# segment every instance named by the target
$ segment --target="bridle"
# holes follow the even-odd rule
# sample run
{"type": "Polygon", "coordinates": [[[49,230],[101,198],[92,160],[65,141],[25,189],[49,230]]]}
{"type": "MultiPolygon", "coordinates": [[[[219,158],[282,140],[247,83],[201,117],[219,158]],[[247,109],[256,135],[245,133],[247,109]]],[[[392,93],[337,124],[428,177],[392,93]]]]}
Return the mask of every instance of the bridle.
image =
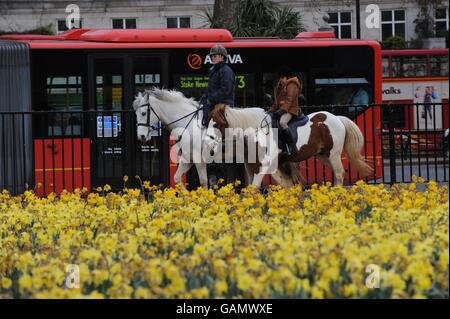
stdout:
{"type": "MultiPolygon", "coordinates": [[[[163,123],[163,122],[156,112],[154,110],[151,105],[149,101],[149,99],[147,99],[148,102],[139,106],[138,108],[147,107],[147,116],[146,123],[137,123],[137,127],[141,127],[140,126],[152,129],[153,131],[155,130],[159,130],[160,127],[154,126],[150,124],[150,115],[152,111],[161,123],[163,123]]],[[[169,123],[165,124],[165,126],[169,127],[170,125],[180,121],[192,115],[191,119],[188,122],[184,128],[183,132],[179,137],[174,143],[175,144],[179,142],[184,134],[187,128],[195,117],[198,116],[199,111],[204,109],[205,107],[203,106],[201,107],[196,109],[195,111],[191,112],[184,116],[176,120],[169,123]]]]}
{"type": "Polygon", "coordinates": [[[147,107],[147,116],[146,123],[137,123],[137,127],[143,126],[142,127],[150,128],[153,130],[157,130],[160,128],[150,124],[150,115],[152,111],[156,116],[161,123],[161,119],[153,109],[151,106],[150,102],[148,102],[144,104],[139,106],[138,108],[147,107]]]}

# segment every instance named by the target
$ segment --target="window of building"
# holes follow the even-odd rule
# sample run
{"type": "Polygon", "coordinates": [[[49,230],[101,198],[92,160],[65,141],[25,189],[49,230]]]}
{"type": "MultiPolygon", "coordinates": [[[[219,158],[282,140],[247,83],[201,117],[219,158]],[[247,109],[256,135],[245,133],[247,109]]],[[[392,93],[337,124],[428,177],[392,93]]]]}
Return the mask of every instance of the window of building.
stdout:
{"type": "Polygon", "coordinates": [[[352,29],[351,12],[336,12],[332,13],[329,13],[329,24],[334,28],[336,37],[340,39],[348,38],[352,38],[352,29]]]}
{"type": "Polygon", "coordinates": [[[386,40],[389,36],[399,36],[405,39],[406,35],[405,29],[406,29],[405,10],[385,10],[381,12],[381,21],[382,37],[382,41],[386,40]]]}
{"type": "Polygon", "coordinates": [[[436,33],[449,30],[449,13],[448,8],[440,8],[435,10],[435,27],[436,33]]]}
{"type": "Polygon", "coordinates": [[[191,26],[191,18],[189,17],[168,17],[167,20],[167,28],[190,28],[191,26]]]}
{"type": "MultiPolygon", "coordinates": [[[[69,30],[66,24],[66,20],[58,20],[57,23],[57,32],[58,34],[66,31],[69,30]]],[[[78,26],[77,23],[73,23],[73,25],[72,29],[77,29],[82,28],[82,21],[80,18],[78,26]]]]}
{"type": "Polygon", "coordinates": [[[134,18],[115,18],[117,19],[112,19],[112,28],[115,29],[136,29],[136,19],[134,18]]]}

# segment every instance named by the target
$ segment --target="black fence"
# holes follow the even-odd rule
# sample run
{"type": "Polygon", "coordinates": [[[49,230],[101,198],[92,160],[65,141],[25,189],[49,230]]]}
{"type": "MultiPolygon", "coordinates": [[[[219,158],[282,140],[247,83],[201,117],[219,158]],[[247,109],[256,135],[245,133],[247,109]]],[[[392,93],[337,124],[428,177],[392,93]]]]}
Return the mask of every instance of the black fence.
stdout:
{"type": "MultiPolygon", "coordinates": [[[[393,104],[375,104],[364,106],[335,105],[331,106],[308,106],[303,108],[307,114],[318,111],[328,111],[336,115],[343,115],[353,119],[359,126],[365,138],[365,143],[363,151],[366,156],[366,160],[374,169],[374,175],[365,179],[366,183],[407,183],[413,181],[413,176],[421,177],[426,181],[448,182],[449,170],[448,136],[449,118],[448,104],[442,103],[413,103],[407,104],[401,103],[393,104]]],[[[305,180],[308,184],[320,181],[316,178],[305,180]]],[[[350,167],[346,167],[348,175],[355,175],[350,167]]],[[[313,169],[318,170],[314,162],[313,169]]]]}
{"type": "Polygon", "coordinates": [[[448,135],[449,119],[448,104],[432,103],[422,104],[391,104],[382,106],[382,136],[384,161],[388,162],[389,171],[385,171],[384,178],[391,183],[402,182],[411,182],[413,175],[423,177],[426,181],[434,180],[440,182],[448,182],[449,169],[448,160],[448,135]]]}
{"type": "Polygon", "coordinates": [[[125,186],[130,187],[138,186],[144,180],[150,180],[157,185],[168,179],[168,147],[164,142],[168,137],[168,133],[162,129],[153,133],[151,141],[146,146],[136,140],[136,118],[133,111],[121,111],[82,111],[60,112],[55,111],[43,112],[16,112],[0,113],[0,189],[6,189],[15,194],[20,193],[27,189],[35,189],[37,194],[42,195],[52,192],[60,193],[64,189],[71,191],[77,188],[93,189],[108,184],[115,190],[121,189],[125,186]],[[124,181],[124,176],[129,176],[128,181],[124,181]]]}
{"type": "MultiPolygon", "coordinates": [[[[169,134],[163,129],[155,133],[150,143],[143,146],[136,138],[136,120],[133,110],[99,111],[0,112],[0,189],[6,189],[12,193],[19,194],[27,189],[34,189],[40,195],[86,187],[92,189],[108,184],[115,190],[139,185],[140,181],[149,180],[153,184],[170,185],[169,134]],[[128,181],[124,181],[124,176],[129,176],[128,181]]],[[[388,183],[411,182],[414,175],[422,177],[428,181],[448,182],[449,169],[448,160],[448,136],[444,134],[448,126],[448,104],[434,103],[432,104],[399,104],[359,106],[304,106],[303,111],[307,114],[318,111],[328,111],[337,115],[343,115],[354,119],[365,137],[364,153],[367,161],[374,169],[374,175],[366,178],[366,183],[388,183]]],[[[309,160],[301,164],[305,184],[319,183],[325,180],[333,181],[331,171],[316,160],[309,160]]],[[[346,183],[350,184],[360,177],[352,167],[346,166],[346,183]]]]}

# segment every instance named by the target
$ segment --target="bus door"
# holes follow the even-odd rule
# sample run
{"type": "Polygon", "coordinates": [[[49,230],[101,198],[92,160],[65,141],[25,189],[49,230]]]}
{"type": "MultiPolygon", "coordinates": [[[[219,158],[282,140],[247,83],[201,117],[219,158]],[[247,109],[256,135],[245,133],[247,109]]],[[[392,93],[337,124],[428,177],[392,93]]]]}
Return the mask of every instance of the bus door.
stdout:
{"type": "MultiPolygon", "coordinates": [[[[134,157],[131,162],[133,166],[133,171],[134,175],[130,175],[138,182],[149,181],[153,184],[162,184],[169,187],[169,134],[160,123],[160,129],[151,133],[151,140],[145,145],[137,140],[137,133],[135,123],[131,131],[131,137],[134,157]],[[134,178],[138,176],[139,179],[134,178]]],[[[160,87],[168,87],[168,56],[163,54],[159,55],[149,55],[135,54],[128,57],[131,73],[131,89],[132,93],[130,107],[133,99],[137,94],[155,86],[160,87]]],[[[136,121],[134,111],[133,113],[133,124],[136,121]]]]}
{"type": "Polygon", "coordinates": [[[132,105],[136,92],[154,86],[164,86],[167,77],[163,74],[166,70],[167,60],[162,56],[138,56],[120,53],[102,54],[94,54],[89,57],[89,100],[90,108],[96,110],[90,120],[93,136],[91,149],[92,155],[92,182],[94,187],[102,186],[108,184],[115,190],[119,190],[125,187],[139,187],[141,181],[149,180],[154,184],[165,183],[166,176],[165,169],[166,163],[163,158],[167,159],[163,141],[163,131],[156,132],[148,145],[143,145],[136,139],[136,120],[132,105]],[[128,180],[124,182],[124,176],[128,176],[128,180]]]}

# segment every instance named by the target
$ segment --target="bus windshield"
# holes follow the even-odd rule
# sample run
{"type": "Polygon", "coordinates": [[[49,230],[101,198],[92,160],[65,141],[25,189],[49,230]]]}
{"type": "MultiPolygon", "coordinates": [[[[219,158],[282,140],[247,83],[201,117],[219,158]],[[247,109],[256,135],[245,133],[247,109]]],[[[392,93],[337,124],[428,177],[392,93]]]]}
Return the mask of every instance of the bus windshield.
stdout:
{"type": "MultiPolygon", "coordinates": [[[[373,51],[370,47],[362,46],[353,46],[351,47],[273,48],[243,48],[229,49],[229,57],[228,61],[236,76],[236,106],[241,107],[257,106],[267,108],[273,103],[273,90],[278,80],[277,75],[278,68],[282,65],[287,65],[294,70],[295,75],[302,81],[301,105],[357,104],[361,101],[365,104],[374,102],[374,92],[375,78],[373,64],[374,56],[373,51]],[[363,99],[356,99],[357,92],[365,91],[363,99]]],[[[212,65],[208,57],[208,50],[197,49],[193,50],[186,49],[177,51],[173,56],[172,86],[176,89],[181,90],[186,96],[198,99],[207,90],[208,72],[212,65]],[[196,57],[198,65],[194,66],[189,61],[192,56],[196,57]]]]}

